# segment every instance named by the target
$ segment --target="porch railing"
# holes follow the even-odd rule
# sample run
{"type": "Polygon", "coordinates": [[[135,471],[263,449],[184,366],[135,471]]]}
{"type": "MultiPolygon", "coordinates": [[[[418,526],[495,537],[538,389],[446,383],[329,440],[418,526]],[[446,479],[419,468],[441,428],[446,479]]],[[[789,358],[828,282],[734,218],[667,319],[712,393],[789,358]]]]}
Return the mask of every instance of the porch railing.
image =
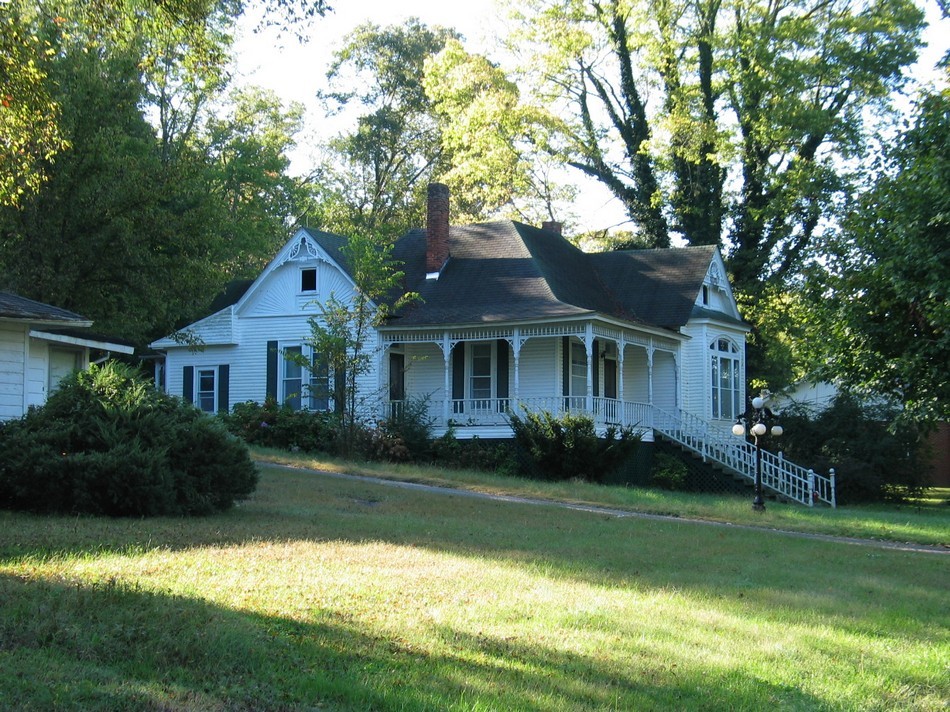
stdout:
{"type": "MultiPolygon", "coordinates": [[[[713,426],[692,414],[681,410],[667,411],[653,407],[653,429],[664,437],[700,455],[704,459],[751,480],[756,478],[756,448],[754,444],[713,426]]],[[[775,454],[762,448],[761,453],[761,475],[763,488],[791,500],[810,506],[822,502],[835,508],[836,504],[834,469],[826,477],[786,460],[781,453],[775,454]]]]}
{"type": "MultiPolygon", "coordinates": [[[[621,425],[652,430],[671,441],[728,471],[751,480],[755,480],[756,450],[754,445],[688,412],[678,409],[666,410],[642,403],[627,402],[603,397],[565,396],[551,396],[525,399],[495,398],[456,399],[430,404],[429,411],[437,423],[446,426],[508,426],[508,413],[547,412],[560,416],[568,413],[589,415],[599,425],[621,425]]],[[[811,506],[820,502],[836,507],[834,469],[827,477],[788,461],[781,455],[762,449],[761,454],[762,487],[787,499],[811,506]]],[[[403,402],[394,401],[388,404],[389,417],[398,416],[403,402]]]]}

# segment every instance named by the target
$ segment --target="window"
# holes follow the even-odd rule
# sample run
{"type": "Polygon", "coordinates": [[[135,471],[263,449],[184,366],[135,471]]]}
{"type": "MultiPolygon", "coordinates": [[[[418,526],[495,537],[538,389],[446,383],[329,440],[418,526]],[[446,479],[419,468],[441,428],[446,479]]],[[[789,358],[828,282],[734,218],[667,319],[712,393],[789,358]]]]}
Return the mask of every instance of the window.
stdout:
{"type": "Polygon", "coordinates": [[[711,363],[712,417],[719,419],[735,419],[740,413],[740,368],[739,349],[728,339],[721,338],[713,342],[710,346],[712,353],[711,363]]]}
{"type": "Polygon", "coordinates": [[[305,367],[302,361],[304,351],[302,346],[285,347],[281,386],[282,402],[293,410],[299,410],[303,408],[314,411],[327,411],[330,407],[330,389],[329,368],[326,360],[316,353],[310,355],[310,368],[305,367]]]}
{"type": "Polygon", "coordinates": [[[570,382],[570,395],[574,397],[586,397],[587,393],[587,357],[585,345],[575,342],[571,342],[570,382]]]}
{"type": "Polygon", "coordinates": [[[492,343],[472,343],[471,348],[470,397],[474,400],[486,400],[492,398],[492,343]]]}
{"type": "Polygon", "coordinates": [[[197,369],[197,396],[196,403],[200,409],[205,412],[212,413],[216,412],[216,392],[215,388],[216,376],[216,369],[197,369]]]}
{"type": "Polygon", "coordinates": [[[314,268],[306,268],[300,270],[301,280],[300,292],[315,292],[317,289],[317,270],[314,268]]]}
{"type": "Polygon", "coordinates": [[[709,297],[709,285],[702,285],[702,293],[701,302],[703,306],[708,306],[710,302],[709,297]]]}

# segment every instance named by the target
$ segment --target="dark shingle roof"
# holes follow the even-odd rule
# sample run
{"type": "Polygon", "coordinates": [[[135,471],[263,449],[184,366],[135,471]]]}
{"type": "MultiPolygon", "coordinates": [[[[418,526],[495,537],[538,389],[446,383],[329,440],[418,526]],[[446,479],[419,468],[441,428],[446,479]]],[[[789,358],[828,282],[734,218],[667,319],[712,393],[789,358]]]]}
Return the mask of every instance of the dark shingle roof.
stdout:
{"type": "Polygon", "coordinates": [[[317,230],[312,228],[307,227],[302,229],[322,248],[327,252],[332,259],[349,272],[350,268],[349,260],[342,249],[347,244],[347,238],[338,235],[317,230]]]}
{"type": "Polygon", "coordinates": [[[394,315],[390,326],[414,326],[482,323],[580,315],[595,312],[637,323],[673,329],[686,324],[716,247],[703,247],[586,254],[558,234],[510,221],[499,221],[449,229],[450,258],[437,280],[425,281],[425,230],[412,230],[397,241],[392,255],[403,263],[406,290],[418,291],[423,300],[394,315]]]}
{"type": "Polygon", "coordinates": [[[89,320],[73,312],[19,296],[10,292],[0,291],[0,318],[7,318],[28,320],[51,321],[67,323],[78,322],[88,322],[89,320]]]}
{"type": "Polygon", "coordinates": [[[697,246],[695,247],[622,251],[589,254],[589,258],[617,298],[641,320],[660,327],[677,328],[685,324],[691,316],[696,298],[717,248],[713,246],[697,246]]]}

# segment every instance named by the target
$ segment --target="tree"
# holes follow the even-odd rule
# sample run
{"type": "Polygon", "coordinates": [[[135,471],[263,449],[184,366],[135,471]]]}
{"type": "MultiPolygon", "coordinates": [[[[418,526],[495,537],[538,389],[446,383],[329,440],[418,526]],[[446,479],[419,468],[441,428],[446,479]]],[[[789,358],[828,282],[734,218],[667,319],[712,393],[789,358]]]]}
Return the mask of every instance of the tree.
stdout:
{"type": "Polygon", "coordinates": [[[950,88],[925,95],[917,107],[915,122],[886,153],[874,186],[856,201],[826,262],[816,265],[811,276],[812,307],[826,336],[816,357],[825,364],[820,375],[839,381],[852,389],[891,397],[904,405],[903,418],[930,422],[950,417],[950,253],[950,88]]]}
{"type": "Polygon", "coordinates": [[[43,58],[54,52],[59,33],[57,18],[36,23],[34,14],[28,15],[26,0],[15,0],[0,4],[0,206],[18,206],[23,197],[36,191],[43,181],[42,165],[66,145],[58,126],[58,108],[50,93],[43,58]]]}
{"type": "MultiPolygon", "coordinates": [[[[378,237],[363,233],[351,236],[342,250],[355,286],[353,296],[349,300],[333,295],[320,306],[320,315],[309,320],[311,334],[307,341],[319,359],[315,361],[301,360],[301,364],[315,377],[325,377],[323,368],[333,375],[338,385],[336,389],[337,404],[343,418],[344,454],[352,454],[362,413],[359,383],[374,367],[371,339],[375,329],[383,323],[390,312],[390,303],[404,275],[391,257],[392,246],[378,237]]],[[[418,296],[412,293],[403,295],[392,301],[391,308],[398,308],[418,296]]]]}
{"type": "Polygon", "coordinates": [[[232,93],[227,111],[210,118],[198,141],[207,160],[210,189],[223,212],[218,223],[218,229],[224,244],[221,267],[229,278],[256,276],[285,239],[289,224],[305,200],[304,188],[289,173],[289,153],[294,146],[294,138],[302,126],[304,108],[297,103],[285,109],[274,93],[255,88],[248,88],[232,93]]]}
{"type": "MultiPolygon", "coordinates": [[[[193,52],[188,33],[174,33],[160,23],[144,22],[128,29],[81,25],[64,19],[62,38],[43,63],[51,99],[60,110],[56,128],[71,145],[41,167],[47,181],[38,192],[23,197],[19,206],[0,211],[0,265],[7,285],[27,296],[75,310],[95,320],[98,328],[142,344],[194,317],[229,278],[254,274],[284,236],[287,216],[295,214],[296,184],[284,174],[288,164],[286,153],[301,116],[298,107],[286,112],[272,97],[252,92],[236,95],[233,112],[228,114],[218,65],[201,70],[207,59],[222,56],[209,45],[219,40],[222,52],[228,41],[211,28],[198,39],[202,49],[193,52]],[[211,117],[208,110],[214,103],[222,108],[222,117],[211,117]]],[[[75,6],[64,2],[65,18],[75,6]]]]}
{"type": "Polygon", "coordinates": [[[732,247],[730,267],[738,289],[755,294],[761,282],[793,275],[810,248],[818,230],[848,186],[836,159],[854,157],[862,148],[864,109],[883,103],[902,79],[901,71],[915,58],[923,17],[910,0],[879,0],[858,5],[848,0],[716,0],[644,2],[636,0],[538,0],[521,14],[522,32],[515,38],[528,53],[528,66],[543,99],[562,115],[563,157],[567,163],[607,186],[625,205],[632,220],[654,246],[669,246],[672,233],[692,244],[716,244],[727,237],[732,247]]]}
{"type": "Polygon", "coordinates": [[[462,219],[475,221],[491,217],[507,207],[531,224],[554,219],[560,204],[569,203],[575,196],[573,190],[555,184],[551,179],[551,156],[543,150],[550,128],[547,114],[522,101],[517,85],[506,76],[503,70],[484,56],[469,54],[458,40],[449,40],[441,52],[425,62],[424,86],[441,130],[441,139],[447,170],[440,177],[452,190],[455,200],[455,214],[462,219]]]}
{"type": "Polygon", "coordinates": [[[442,165],[442,148],[440,132],[422,83],[425,61],[440,52],[447,40],[458,37],[452,29],[426,27],[416,19],[409,19],[405,25],[382,28],[372,23],[361,25],[348,35],[343,47],[337,51],[327,74],[332,90],[321,95],[331,108],[339,110],[358,104],[368,110],[357,117],[355,129],[336,138],[328,147],[329,160],[318,170],[315,183],[319,192],[315,201],[324,227],[343,232],[363,230],[376,231],[387,225],[394,233],[420,223],[424,210],[425,188],[442,165]]]}
{"type": "MultiPolygon", "coordinates": [[[[87,49],[95,53],[105,45],[133,41],[140,44],[143,71],[151,77],[169,76],[196,76],[195,69],[209,76],[209,69],[222,70],[226,61],[221,42],[234,20],[252,6],[264,8],[261,24],[279,24],[297,32],[312,19],[331,10],[324,0],[171,0],[91,0],[84,2],[65,0],[5,0],[0,3],[0,206],[18,205],[22,196],[36,191],[45,178],[45,170],[51,159],[68,145],[59,127],[60,108],[53,98],[54,91],[48,79],[46,63],[57,54],[62,37],[72,31],[89,40],[87,49]],[[188,55],[168,53],[169,43],[191,47],[188,55]]],[[[171,119],[184,119],[180,127],[188,127],[188,116],[175,113],[159,115],[163,129],[172,129],[171,119]]],[[[170,86],[158,84],[160,90],[170,86]]]]}

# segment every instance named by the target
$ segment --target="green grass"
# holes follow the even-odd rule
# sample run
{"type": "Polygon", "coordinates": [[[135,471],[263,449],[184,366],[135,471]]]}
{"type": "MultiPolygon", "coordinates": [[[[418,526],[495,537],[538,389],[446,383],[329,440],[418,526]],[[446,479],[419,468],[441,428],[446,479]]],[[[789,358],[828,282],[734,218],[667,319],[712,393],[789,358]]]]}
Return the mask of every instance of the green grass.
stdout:
{"type": "Polygon", "coordinates": [[[950,696],[950,622],[946,594],[950,587],[950,557],[788,537],[775,532],[631,518],[412,491],[264,466],[259,490],[250,500],[228,514],[196,519],[117,520],[0,514],[0,709],[125,710],[285,710],[289,709],[396,710],[945,710],[950,696]]]}
{"type": "Polygon", "coordinates": [[[927,497],[909,504],[851,506],[835,509],[769,502],[765,512],[752,511],[751,496],[689,494],[642,488],[606,487],[582,482],[553,483],[465,470],[454,470],[425,466],[382,463],[359,463],[326,457],[310,457],[276,450],[254,449],[255,457],[264,461],[336,472],[366,475],[386,479],[396,479],[495,494],[503,494],[614,507],[637,512],[666,515],[808,533],[935,545],[950,547],[950,490],[936,489],[929,491],[927,497]]]}

